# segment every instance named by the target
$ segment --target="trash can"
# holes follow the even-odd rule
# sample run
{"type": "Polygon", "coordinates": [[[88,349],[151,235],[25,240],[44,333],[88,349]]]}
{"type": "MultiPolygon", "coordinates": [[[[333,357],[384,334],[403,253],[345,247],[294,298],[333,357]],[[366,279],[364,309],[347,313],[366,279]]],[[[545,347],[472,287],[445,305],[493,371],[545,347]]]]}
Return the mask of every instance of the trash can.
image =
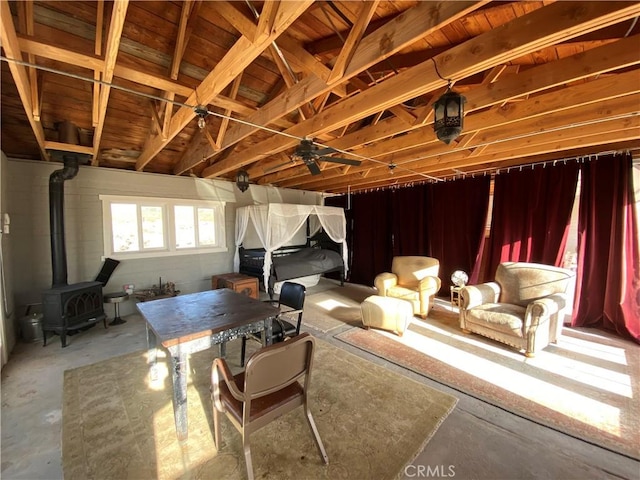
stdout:
{"type": "Polygon", "coordinates": [[[42,328],[43,314],[38,311],[42,304],[30,304],[26,306],[25,315],[20,320],[20,331],[22,340],[27,343],[36,342],[43,340],[43,333],[42,328]]]}

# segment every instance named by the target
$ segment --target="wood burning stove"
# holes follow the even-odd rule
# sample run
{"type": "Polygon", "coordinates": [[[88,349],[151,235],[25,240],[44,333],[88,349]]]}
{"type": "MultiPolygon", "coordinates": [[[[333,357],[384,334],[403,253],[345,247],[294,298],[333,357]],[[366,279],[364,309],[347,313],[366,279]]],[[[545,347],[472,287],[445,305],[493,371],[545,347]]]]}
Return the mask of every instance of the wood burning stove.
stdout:
{"type": "MultiPolygon", "coordinates": [[[[106,316],[104,312],[102,292],[103,283],[99,281],[82,282],[70,285],[67,282],[67,267],[64,228],[64,181],[75,178],[79,169],[79,157],[87,157],[71,152],[55,152],[54,159],[61,157],[65,168],[54,171],[49,177],[49,200],[53,287],[43,292],[43,326],[44,346],[47,341],[47,333],[54,333],[60,335],[62,347],[66,347],[66,337],[80,330],[94,326],[98,321],[103,321],[106,329],[106,316]]],[[[77,128],[68,122],[61,131],[65,138],[65,143],[77,143],[77,128]]]]}
{"type": "Polygon", "coordinates": [[[46,347],[48,331],[60,335],[62,347],[66,347],[66,336],[75,332],[80,329],[91,327],[101,320],[107,329],[106,316],[103,309],[102,282],[90,281],[50,289],[43,292],[43,321],[44,343],[46,347]]]}

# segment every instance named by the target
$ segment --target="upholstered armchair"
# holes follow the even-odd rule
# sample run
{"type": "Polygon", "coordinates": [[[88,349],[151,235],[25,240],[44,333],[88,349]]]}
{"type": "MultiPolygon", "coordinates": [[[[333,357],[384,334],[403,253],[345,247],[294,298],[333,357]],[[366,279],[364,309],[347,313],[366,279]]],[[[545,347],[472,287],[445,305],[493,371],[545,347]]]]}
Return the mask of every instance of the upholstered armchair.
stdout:
{"type": "Polygon", "coordinates": [[[460,326],[465,333],[474,332],[525,351],[526,357],[531,357],[550,343],[556,343],[561,333],[566,308],[569,303],[567,291],[574,278],[572,271],[552,266],[532,263],[513,262],[499,264],[496,272],[495,281],[478,285],[463,287],[460,292],[460,326]]]}
{"type": "Polygon", "coordinates": [[[411,301],[414,315],[420,315],[423,319],[427,316],[433,304],[433,300],[441,285],[441,281],[438,277],[439,271],[439,261],[435,258],[420,256],[397,256],[393,258],[391,272],[385,272],[375,276],[374,285],[380,296],[394,297],[411,301]]]}

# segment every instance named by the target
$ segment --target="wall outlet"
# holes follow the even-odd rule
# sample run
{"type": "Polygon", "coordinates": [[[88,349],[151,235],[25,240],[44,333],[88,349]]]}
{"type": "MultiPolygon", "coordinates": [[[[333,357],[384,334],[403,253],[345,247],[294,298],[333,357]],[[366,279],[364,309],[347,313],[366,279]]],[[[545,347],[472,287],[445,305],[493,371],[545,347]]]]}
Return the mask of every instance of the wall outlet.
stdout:
{"type": "Polygon", "coordinates": [[[134,291],[135,287],[135,285],[133,284],[125,284],[124,286],[123,284],[123,289],[127,294],[132,295],[134,291]]]}

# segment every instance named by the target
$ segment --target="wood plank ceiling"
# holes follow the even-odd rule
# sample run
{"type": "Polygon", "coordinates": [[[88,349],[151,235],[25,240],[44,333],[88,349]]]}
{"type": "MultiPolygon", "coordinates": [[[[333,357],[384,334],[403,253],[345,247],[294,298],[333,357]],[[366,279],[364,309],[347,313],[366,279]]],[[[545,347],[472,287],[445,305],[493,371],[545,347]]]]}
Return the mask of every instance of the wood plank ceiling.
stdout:
{"type": "Polygon", "coordinates": [[[541,162],[621,150],[640,151],[640,2],[591,1],[441,2],[391,1],[102,1],[0,1],[2,37],[1,88],[1,148],[11,158],[52,161],[52,151],[82,152],[93,166],[232,180],[239,169],[247,169],[252,183],[334,193],[449,178],[541,162]],[[432,103],[446,90],[448,79],[466,99],[463,135],[448,145],[437,140],[433,130],[432,103]],[[337,150],[336,156],[362,161],[358,166],[319,161],[321,173],[315,176],[293,152],[303,137],[337,150]],[[78,130],[79,146],[60,142],[61,122],[72,122],[78,130]],[[204,128],[198,128],[197,106],[207,109],[204,128]]]}

